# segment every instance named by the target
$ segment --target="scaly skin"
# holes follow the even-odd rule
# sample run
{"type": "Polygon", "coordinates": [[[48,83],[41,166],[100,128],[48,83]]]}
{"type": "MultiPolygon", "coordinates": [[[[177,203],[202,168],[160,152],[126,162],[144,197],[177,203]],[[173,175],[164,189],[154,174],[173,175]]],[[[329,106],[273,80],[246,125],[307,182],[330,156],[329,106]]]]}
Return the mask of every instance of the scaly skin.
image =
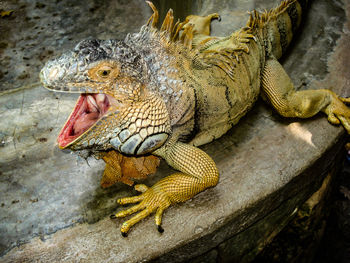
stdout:
{"type": "Polygon", "coordinates": [[[156,29],[158,12],[152,3],[148,2],[154,13],[148,22],[137,34],[128,35],[124,41],[85,40],[78,44],[74,51],[47,63],[41,73],[41,79],[45,87],[58,91],[88,93],[80,98],[69,120],[62,130],[58,140],[60,148],[69,148],[86,156],[113,149],[127,155],[141,155],[149,153],[162,157],[179,172],[166,177],[149,188],[144,185],[136,185],[135,189],[143,193],[138,196],[119,199],[118,204],[140,203],[130,208],[119,212],[111,217],[123,217],[141,211],[122,225],[121,232],[125,237],[131,227],[145,217],[154,212],[157,229],[162,232],[161,220],[164,210],[173,204],[186,201],[205,189],[217,185],[219,178],[218,170],[212,159],[196,146],[207,143],[225,134],[253,105],[260,94],[282,115],[288,117],[308,118],[321,111],[328,115],[328,120],[335,125],[341,123],[350,134],[350,111],[343,103],[349,103],[350,99],[342,99],[329,90],[295,91],[290,79],[277,60],[284,53],[301,21],[301,15],[307,4],[306,0],[286,0],[280,6],[264,14],[252,13],[246,27],[227,37],[210,37],[210,23],[212,19],[220,19],[217,13],[202,17],[191,15],[182,23],[175,23],[170,9],[160,29],[156,29]]]}

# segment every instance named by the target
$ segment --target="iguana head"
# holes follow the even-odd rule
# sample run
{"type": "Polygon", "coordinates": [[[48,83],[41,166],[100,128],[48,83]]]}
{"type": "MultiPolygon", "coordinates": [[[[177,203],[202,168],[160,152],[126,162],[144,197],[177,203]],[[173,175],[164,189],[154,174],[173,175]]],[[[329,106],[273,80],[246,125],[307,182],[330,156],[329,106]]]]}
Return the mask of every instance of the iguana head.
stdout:
{"type": "Polygon", "coordinates": [[[57,91],[81,93],[74,109],[66,123],[63,127],[58,137],[58,144],[61,149],[68,148],[74,150],[90,149],[94,151],[113,148],[125,154],[139,155],[150,152],[159,147],[165,142],[170,131],[169,118],[166,107],[162,99],[151,91],[149,87],[149,71],[146,64],[138,53],[122,41],[112,40],[84,40],[77,45],[73,51],[69,52],[54,60],[47,62],[40,74],[41,81],[46,88],[57,91]]]}

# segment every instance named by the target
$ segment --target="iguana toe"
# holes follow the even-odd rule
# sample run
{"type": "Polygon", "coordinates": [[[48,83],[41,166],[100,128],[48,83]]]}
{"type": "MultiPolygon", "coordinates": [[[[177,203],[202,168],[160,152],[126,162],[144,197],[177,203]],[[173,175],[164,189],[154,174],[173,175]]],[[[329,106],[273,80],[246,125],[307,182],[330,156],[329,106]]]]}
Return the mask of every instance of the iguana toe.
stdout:
{"type": "MultiPolygon", "coordinates": [[[[346,116],[338,116],[339,119],[342,124],[346,130],[349,135],[350,133],[350,114],[349,114],[346,116]]],[[[350,113],[350,109],[349,112],[350,113]]]]}
{"type": "Polygon", "coordinates": [[[346,98],[339,97],[340,100],[345,104],[350,104],[350,97],[346,98]]]}
{"type": "Polygon", "coordinates": [[[328,115],[328,120],[331,124],[338,125],[340,124],[340,120],[332,113],[328,115]]]}

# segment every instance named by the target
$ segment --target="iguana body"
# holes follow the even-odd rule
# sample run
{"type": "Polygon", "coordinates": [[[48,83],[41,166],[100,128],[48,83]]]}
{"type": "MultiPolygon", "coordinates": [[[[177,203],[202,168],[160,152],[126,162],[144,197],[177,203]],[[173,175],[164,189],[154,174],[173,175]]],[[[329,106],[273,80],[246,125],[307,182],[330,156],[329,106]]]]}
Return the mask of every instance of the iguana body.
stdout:
{"type": "Polygon", "coordinates": [[[60,133],[58,140],[60,147],[93,154],[113,149],[128,155],[140,155],[151,153],[165,159],[169,165],[179,171],[163,179],[149,188],[144,185],[134,186],[142,195],[117,200],[121,204],[141,202],[139,204],[118,213],[113,217],[121,217],[140,211],[137,215],[124,223],[121,229],[123,236],[127,233],[131,226],[150,214],[156,212],[156,223],[161,231],[161,219],[163,211],[172,204],[186,201],[205,189],[217,185],[219,178],[218,170],[213,160],[196,146],[207,143],[225,134],[252,106],[260,94],[283,116],[290,117],[308,118],[322,111],[328,115],[328,120],[335,125],[341,123],[350,133],[350,110],[342,103],[350,100],[339,98],[330,90],[295,91],[291,81],[277,60],[283,54],[300,22],[307,1],[288,0],[282,2],[279,7],[263,14],[253,13],[248,21],[247,26],[227,37],[219,38],[210,36],[210,21],[219,15],[213,14],[206,17],[190,16],[182,23],[174,23],[171,9],[167,15],[159,31],[155,27],[159,14],[153,5],[149,3],[154,12],[147,25],[141,28],[139,33],[127,36],[124,41],[85,40],[78,44],[74,51],[47,63],[40,76],[45,87],[53,90],[82,93],[72,114],[60,133]]]}

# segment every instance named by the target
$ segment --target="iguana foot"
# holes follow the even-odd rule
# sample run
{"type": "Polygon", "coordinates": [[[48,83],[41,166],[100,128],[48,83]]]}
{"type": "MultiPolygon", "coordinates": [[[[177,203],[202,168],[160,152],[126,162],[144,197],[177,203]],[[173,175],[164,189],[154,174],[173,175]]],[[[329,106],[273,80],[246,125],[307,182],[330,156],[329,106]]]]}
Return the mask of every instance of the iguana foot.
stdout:
{"type": "Polygon", "coordinates": [[[206,16],[202,16],[192,15],[187,16],[185,22],[187,22],[187,23],[184,27],[185,29],[188,25],[192,25],[194,26],[193,31],[196,33],[194,34],[199,34],[207,36],[211,35],[210,34],[210,24],[212,20],[216,19],[221,22],[221,18],[219,14],[218,13],[214,13],[206,16]]]}
{"type": "Polygon", "coordinates": [[[170,206],[171,202],[169,198],[165,193],[158,189],[153,187],[149,188],[146,185],[140,184],[135,186],[135,190],[143,193],[137,196],[129,197],[118,199],[118,204],[122,205],[140,202],[139,204],[135,205],[128,209],[119,212],[111,216],[112,219],[115,218],[125,217],[134,213],[141,211],[136,215],[122,224],[121,230],[122,236],[126,237],[128,232],[132,226],[151,214],[151,213],[156,212],[155,221],[157,228],[160,233],[165,232],[161,225],[163,211],[170,206]]]}
{"type": "Polygon", "coordinates": [[[349,134],[350,134],[350,109],[344,104],[350,104],[350,98],[343,98],[339,97],[334,93],[330,91],[332,98],[330,103],[323,111],[327,114],[329,122],[337,125],[341,123],[349,134]]]}
{"type": "Polygon", "coordinates": [[[203,151],[193,146],[179,142],[170,141],[167,145],[155,150],[154,154],[165,159],[169,165],[178,170],[181,171],[168,176],[157,182],[156,184],[149,188],[145,185],[141,184],[135,186],[135,190],[143,193],[137,196],[122,198],[117,201],[120,205],[135,203],[140,203],[117,213],[111,218],[124,217],[139,211],[134,217],[123,223],[121,230],[122,235],[126,236],[131,227],[150,214],[155,212],[155,222],[160,233],[164,231],[161,225],[163,212],[172,204],[187,201],[198,193],[210,187],[214,186],[218,183],[219,175],[218,170],[213,160],[203,151]]]}

